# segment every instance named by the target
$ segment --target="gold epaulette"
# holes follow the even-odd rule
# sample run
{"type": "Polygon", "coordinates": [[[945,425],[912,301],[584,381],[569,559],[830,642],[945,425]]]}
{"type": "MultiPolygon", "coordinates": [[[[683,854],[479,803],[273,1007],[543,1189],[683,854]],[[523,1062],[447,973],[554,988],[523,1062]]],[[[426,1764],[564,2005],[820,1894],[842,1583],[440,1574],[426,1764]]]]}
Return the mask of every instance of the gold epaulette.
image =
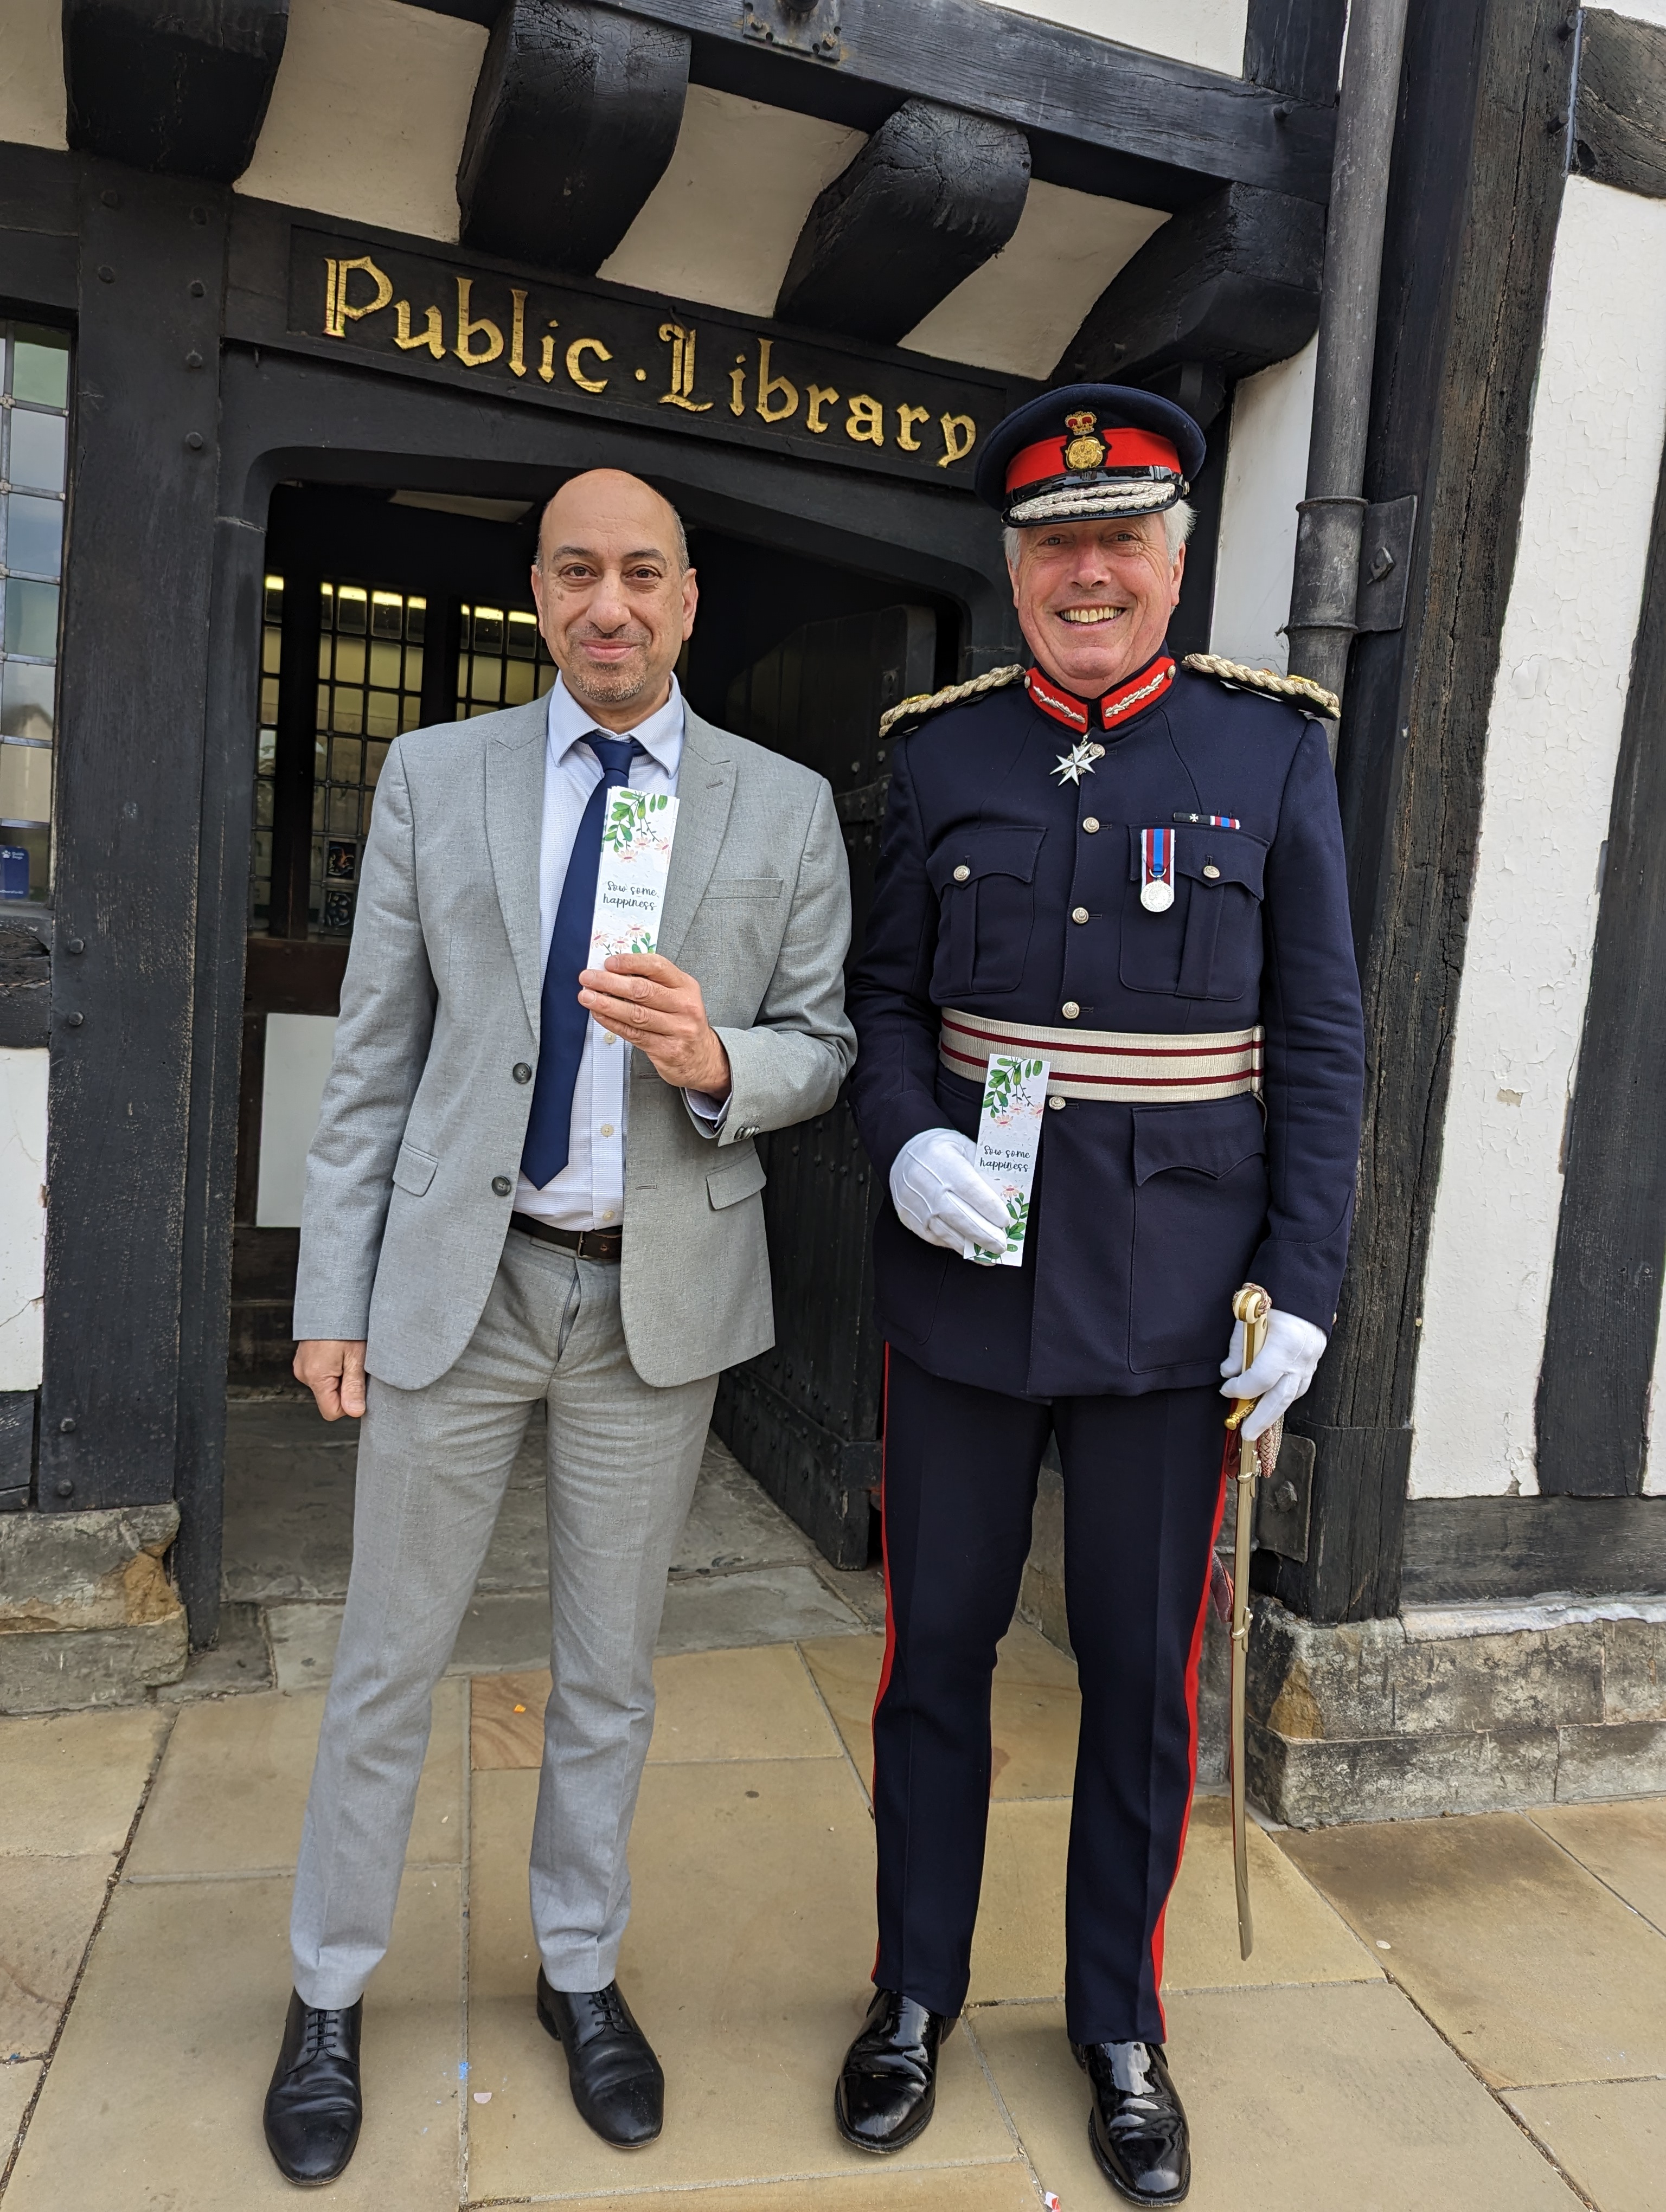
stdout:
{"type": "Polygon", "coordinates": [[[916,695],[903,700],[882,715],[879,734],[883,738],[902,721],[915,722],[942,709],[975,699],[1022,679],[1026,672],[1023,664],[1014,664],[991,670],[966,682],[951,685],[929,695],[916,695]]]}
{"type": "Polygon", "coordinates": [[[1246,690],[1295,704],[1312,706],[1326,719],[1335,720],[1340,717],[1340,702],[1335,695],[1305,678],[1280,676],[1269,670],[1251,668],[1209,653],[1195,653],[1186,656],[1182,665],[1189,671],[1213,678],[1236,688],[1246,690]]]}

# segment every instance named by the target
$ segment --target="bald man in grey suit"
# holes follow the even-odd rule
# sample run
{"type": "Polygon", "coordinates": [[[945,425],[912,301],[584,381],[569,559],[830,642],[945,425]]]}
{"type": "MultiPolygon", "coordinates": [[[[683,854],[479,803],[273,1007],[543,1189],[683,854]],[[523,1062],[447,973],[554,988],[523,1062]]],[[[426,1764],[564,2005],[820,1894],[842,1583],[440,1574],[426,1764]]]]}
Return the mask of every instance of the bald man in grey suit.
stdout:
{"type": "Polygon", "coordinates": [[[331,1071],[309,1161],[295,1307],[296,1369],[328,1419],[362,1414],[351,1578],[303,1832],[291,1926],[295,1987],[264,2113],[268,2146],[289,2179],[318,2185],[343,2172],[358,2140],[362,1991],[387,1943],[437,1680],[447,1662],[533,1403],[547,1404],[553,1671],[530,1875],[539,2018],[563,2048],[575,2103],[593,2129],[621,2148],[652,2141],[662,2126],[664,2076],[614,1978],[630,1896],[625,1851],[653,1720],[652,1663],[670,1560],[690,1500],[720,1370],[769,1346],[773,1324],[756,1137],[826,1110],[854,1055],[841,981],[849,926],[847,866],[830,787],[819,775],[706,723],[685,706],[672,670],[696,617],[696,587],[675,512],[637,478],[601,470],[570,481],[546,507],[532,578],[542,631],[561,674],[547,700],[405,735],[391,748],[376,793],[331,1071]],[[657,951],[585,966],[605,801],[622,784],[679,802],[657,951]]]}

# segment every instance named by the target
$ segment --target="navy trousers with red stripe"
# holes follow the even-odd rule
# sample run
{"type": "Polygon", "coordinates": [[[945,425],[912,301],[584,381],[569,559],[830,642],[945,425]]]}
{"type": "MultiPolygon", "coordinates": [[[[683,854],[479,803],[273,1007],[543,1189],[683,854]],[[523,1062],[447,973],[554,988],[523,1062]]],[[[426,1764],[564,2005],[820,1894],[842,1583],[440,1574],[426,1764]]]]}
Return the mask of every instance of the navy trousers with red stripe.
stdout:
{"type": "Polygon", "coordinates": [[[1012,1621],[1028,1547],[1039,1466],[1050,1428],[1057,1434],[1064,1476],[1066,1597],[1083,1699],[1066,1897],[1067,2030],[1075,2042],[1164,2039],[1160,1996],[1163,1915],[1178,1864],[1195,1774],[1197,1673],[1212,1548],[1223,1502],[1223,1401],[1213,1388],[1035,1401],[936,1378],[894,1349],[889,1353],[883,1499],[888,1604],[887,1650],[873,1726],[879,1942],[873,1980],[950,2016],[964,2005],[982,1869],[991,1773],[990,1690],[997,1644],[1012,1621]]]}

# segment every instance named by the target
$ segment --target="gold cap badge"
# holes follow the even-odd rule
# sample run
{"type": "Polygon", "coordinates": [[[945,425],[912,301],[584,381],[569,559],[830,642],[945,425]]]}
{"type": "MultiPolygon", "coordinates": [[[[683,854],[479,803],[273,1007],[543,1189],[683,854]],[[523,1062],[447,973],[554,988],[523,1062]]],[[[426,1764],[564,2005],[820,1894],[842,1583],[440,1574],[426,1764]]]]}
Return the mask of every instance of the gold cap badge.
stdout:
{"type": "Polygon", "coordinates": [[[1066,427],[1072,434],[1063,455],[1067,470],[1077,472],[1096,469],[1103,465],[1105,459],[1105,448],[1103,440],[1096,434],[1097,414],[1088,410],[1081,410],[1067,416],[1066,427]]]}

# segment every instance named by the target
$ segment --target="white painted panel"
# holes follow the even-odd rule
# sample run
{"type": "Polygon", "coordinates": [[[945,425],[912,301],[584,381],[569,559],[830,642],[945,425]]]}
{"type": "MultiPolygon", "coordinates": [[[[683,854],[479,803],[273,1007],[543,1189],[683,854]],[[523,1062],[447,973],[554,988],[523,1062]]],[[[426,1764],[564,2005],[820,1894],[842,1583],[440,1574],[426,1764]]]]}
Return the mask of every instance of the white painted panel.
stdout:
{"type": "Polygon", "coordinates": [[[1230,429],[1216,564],[1210,642],[1210,651],[1243,664],[1287,672],[1287,640],[1282,632],[1288,617],[1298,522],[1297,507],[1305,490],[1317,340],[1292,357],[1242,380],[1236,389],[1230,429]]]}
{"type": "Polygon", "coordinates": [[[1168,219],[1166,213],[1032,180],[1017,231],[1004,251],[964,282],[900,342],[904,348],[935,356],[1039,379],[1048,377],[1097,296],[1147,238],[1168,219]]]}
{"type": "Polygon", "coordinates": [[[64,149],[66,100],[63,68],[61,26],[62,0],[0,0],[0,141],[64,149]]]}
{"type": "Polygon", "coordinates": [[[40,1385],[42,1364],[46,1195],[43,1187],[46,1169],[48,1057],[46,1048],[0,1048],[0,1391],[33,1390],[40,1385]]]}
{"type": "Polygon", "coordinates": [[[292,0],[285,48],[252,163],[234,188],[240,192],[386,228],[446,241],[457,240],[460,220],[455,196],[455,178],[475,84],[489,33],[483,27],[395,0],[292,0]]]}
{"type": "Polygon", "coordinates": [[[1241,76],[1247,23],[1247,0],[999,0],[1010,11],[1064,25],[1131,46],[1235,76],[1241,76]]]}
{"type": "Polygon", "coordinates": [[[1627,4],[1611,11],[1623,16],[1666,27],[1666,0],[1627,0],[1627,4]]]}
{"type": "Polygon", "coordinates": [[[866,141],[865,133],[693,84],[690,87],[677,145],[669,166],[618,247],[598,272],[611,281],[766,318],[772,316],[782,278],[804,221],[820,191],[846,167],[866,141]]]}
{"type": "Polygon", "coordinates": [[[256,1213],[257,1226],[300,1225],[307,1154],[316,1129],[323,1090],[329,1073],[337,1024],[336,1017],[272,1014],[267,1019],[256,1213]]]}
{"type": "Polygon", "coordinates": [[[1666,289],[1638,276],[1666,266],[1666,203],[1571,179],[1559,224],[1516,562],[1491,709],[1473,905],[1459,991],[1442,1167],[1432,1231],[1414,1421],[1410,1494],[1420,1497],[1529,1492],[1536,1489],[1533,1418],[1562,1183],[1559,1158],[1589,984],[1600,851],[1606,833],[1666,422],[1666,289]]]}

